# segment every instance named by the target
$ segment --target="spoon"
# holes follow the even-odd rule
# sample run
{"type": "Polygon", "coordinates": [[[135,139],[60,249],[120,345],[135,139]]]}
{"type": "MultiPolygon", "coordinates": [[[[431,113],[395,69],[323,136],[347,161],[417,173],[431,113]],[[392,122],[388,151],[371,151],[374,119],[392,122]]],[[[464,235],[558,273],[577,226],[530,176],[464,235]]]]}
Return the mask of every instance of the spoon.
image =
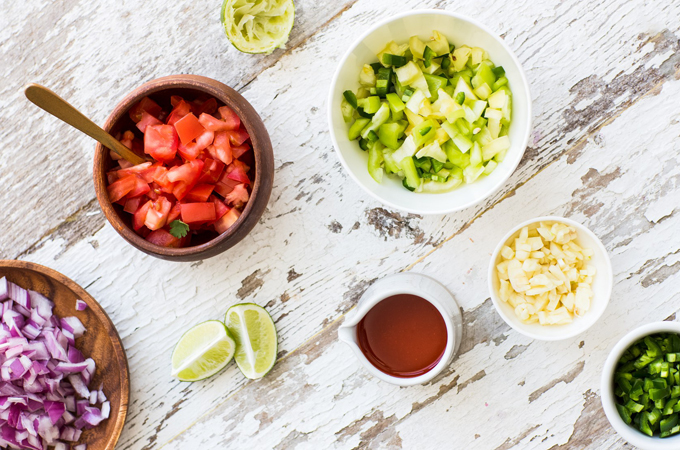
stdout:
{"type": "Polygon", "coordinates": [[[74,107],[49,89],[41,85],[32,83],[26,86],[24,92],[28,100],[47,112],[96,140],[106,147],[114,151],[124,159],[135,165],[143,163],[147,161],[129,149],[107,132],[90,120],[74,107]]]}

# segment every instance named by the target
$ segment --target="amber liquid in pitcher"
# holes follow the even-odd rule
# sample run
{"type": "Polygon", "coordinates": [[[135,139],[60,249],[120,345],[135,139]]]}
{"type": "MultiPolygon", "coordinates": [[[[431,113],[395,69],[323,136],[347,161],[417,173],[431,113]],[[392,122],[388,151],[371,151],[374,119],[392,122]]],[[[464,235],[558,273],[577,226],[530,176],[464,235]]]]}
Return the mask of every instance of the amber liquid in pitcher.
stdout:
{"type": "Polygon", "coordinates": [[[367,313],[357,326],[357,336],[360,349],[369,361],[378,369],[390,376],[405,378],[420,376],[428,372],[437,365],[445,351],[448,335],[443,317],[439,311],[432,303],[418,296],[409,294],[399,294],[380,301],[367,313]]]}

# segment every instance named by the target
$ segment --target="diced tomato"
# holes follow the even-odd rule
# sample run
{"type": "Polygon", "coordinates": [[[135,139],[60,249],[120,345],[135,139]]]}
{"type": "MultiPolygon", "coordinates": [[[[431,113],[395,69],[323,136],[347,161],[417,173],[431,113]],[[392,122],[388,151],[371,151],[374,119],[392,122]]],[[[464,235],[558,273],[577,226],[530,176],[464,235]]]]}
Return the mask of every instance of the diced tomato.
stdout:
{"type": "Polygon", "coordinates": [[[140,205],[148,199],[144,196],[138,196],[138,197],[127,199],[124,207],[124,211],[133,214],[138,210],[140,205]]]}
{"type": "Polygon", "coordinates": [[[213,142],[213,149],[214,155],[211,153],[215,159],[222,161],[226,165],[232,164],[233,156],[231,146],[229,140],[228,132],[215,132],[215,138],[213,142]]]}
{"type": "Polygon", "coordinates": [[[118,181],[118,170],[115,170],[107,172],[107,184],[109,185],[113,184],[117,179],[118,181]]]}
{"type": "Polygon", "coordinates": [[[241,213],[236,209],[232,208],[218,220],[214,224],[215,231],[220,234],[228,230],[239,218],[241,213]]]}
{"type": "Polygon", "coordinates": [[[166,123],[169,125],[173,125],[182,118],[191,112],[191,107],[187,102],[180,98],[180,101],[174,107],[168,118],[166,123]]]}
{"type": "Polygon", "coordinates": [[[213,131],[225,131],[234,130],[233,124],[231,124],[216,118],[208,114],[204,113],[199,116],[199,120],[201,124],[205,129],[213,131]]]}
{"type": "Polygon", "coordinates": [[[205,130],[193,113],[189,113],[177,121],[174,125],[181,142],[186,145],[202,134],[205,130]]]}
{"type": "Polygon", "coordinates": [[[186,201],[195,202],[206,202],[210,196],[215,186],[212,184],[197,184],[186,194],[185,199],[186,201]]]}
{"type": "Polygon", "coordinates": [[[239,146],[249,139],[249,135],[245,129],[242,127],[236,130],[229,131],[229,139],[232,146],[239,146]]]}
{"type": "Polygon", "coordinates": [[[203,113],[213,115],[217,110],[217,103],[216,99],[212,97],[202,102],[196,101],[192,102],[192,111],[198,116],[203,113]]]}
{"type": "Polygon", "coordinates": [[[141,236],[145,238],[151,233],[151,230],[150,230],[144,226],[143,226],[138,230],[135,231],[141,236]]]}
{"type": "Polygon", "coordinates": [[[178,202],[173,205],[173,206],[168,216],[167,221],[168,224],[172,223],[175,220],[180,216],[181,209],[180,208],[180,203],[178,202]]]}
{"type": "Polygon", "coordinates": [[[173,183],[182,181],[192,185],[196,184],[201,174],[204,164],[204,162],[200,160],[193,160],[184,164],[171,168],[168,172],[168,180],[173,183]]]}
{"type": "Polygon", "coordinates": [[[242,144],[244,145],[237,146],[233,146],[232,149],[233,158],[237,159],[241,157],[244,154],[251,149],[250,145],[246,143],[242,144]]]}
{"type": "Polygon", "coordinates": [[[130,109],[129,114],[130,118],[136,123],[142,120],[143,114],[145,112],[157,118],[158,118],[162,111],[162,107],[148,97],[144,97],[143,99],[130,109]]]}
{"type": "Polygon", "coordinates": [[[144,223],[151,231],[157,230],[165,226],[168,217],[173,204],[165,197],[159,196],[158,200],[155,201],[148,210],[144,223]]]}
{"type": "Polygon", "coordinates": [[[145,239],[155,245],[164,247],[180,248],[180,240],[164,229],[158,229],[151,232],[145,239]]]}
{"type": "Polygon", "coordinates": [[[150,200],[140,206],[134,214],[133,219],[133,228],[136,230],[140,230],[144,225],[148,211],[154,203],[150,200]]]}
{"type": "Polygon", "coordinates": [[[223,176],[215,185],[214,191],[223,197],[230,193],[238,184],[243,184],[238,181],[227,178],[227,176],[223,176]]]}
{"type": "Polygon", "coordinates": [[[122,159],[120,160],[119,161],[119,166],[123,169],[129,168],[134,166],[134,164],[126,160],[122,159]]]}
{"type": "Polygon", "coordinates": [[[181,204],[181,213],[182,221],[188,224],[191,223],[214,221],[216,218],[216,212],[214,202],[202,202],[200,203],[187,203],[181,204]]]}
{"type": "Polygon", "coordinates": [[[185,160],[194,159],[198,158],[202,151],[212,144],[215,132],[205,130],[197,139],[196,137],[196,142],[191,142],[182,148],[180,144],[180,153],[185,160]]]}
{"type": "Polygon", "coordinates": [[[171,105],[174,108],[181,102],[183,101],[183,98],[179,96],[175,95],[172,95],[170,99],[171,105]]]}
{"type": "Polygon", "coordinates": [[[250,181],[247,175],[241,167],[236,166],[233,170],[229,171],[227,177],[230,179],[237,181],[241,183],[250,184],[250,181]]]}
{"type": "Polygon", "coordinates": [[[157,200],[160,195],[162,191],[161,190],[156,183],[154,183],[149,186],[151,187],[150,191],[146,194],[148,198],[154,201],[157,200]]]}
{"type": "Polygon", "coordinates": [[[129,149],[132,149],[133,144],[132,143],[134,136],[135,135],[128,131],[126,131],[123,137],[120,141],[121,143],[129,149]],[[130,135],[127,134],[130,133],[130,135]]]}
{"type": "Polygon", "coordinates": [[[150,190],[149,184],[144,181],[141,177],[134,175],[136,179],[135,181],[136,183],[133,189],[128,193],[126,198],[132,198],[137,197],[141,195],[147,194],[150,190]]]}
{"type": "Polygon", "coordinates": [[[229,124],[229,129],[234,130],[238,129],[241,123],[239,116],[230,108],[227,106],[223,106],[218,109],[220,117],[224,121],[229,124]]]}
{"type": "Polygon", "coordinates": [[[167,169],[160,162],[156,162],[140,173],[140,175],[147,183],[151,183],[156,181],[157,176],[158,177],[163,173],[167,173],[167,169]]]}
{"type": "Polygon", "coordinates": [[[242,160],[236,159],[234,160],[233,160],[231,165],[227,167],[227,173],[229,173],[237,168],[240,168],[243,172],[248,173],[250,169],[248,165],[243,162],[242,160]]]}
{"type": "Polygon", "coordinates": [[[181,158],[185,160],[189,160],[196,159],[200,153],[200,152],[196,151],[195,147],[189,147],[189,148],[181,142],[180,141],[177,151],[181,158]]]}
{"type": "Polygon", "coordinates": [[[115,135],[126,146],[139,155],[149,154],[156,161],[135,165],[115,155],[110,155],[118,164],[107,173],[108,190],[112,202],[122,205],[124,211],[132,215],[132,226],[139,235],[156,245],[174,247],[190,246],[192,234],[216,231],[221,234],[234,224],[240,215],[240,209],[250,198],[248,187],[253,183],[248,179],[249,168],[254,162],[249,136],[236,113],[229,107],[218,108],[218,100],[207,95],[196,97],[188,101],[177,95],[170,98],[171,110],[165,109],[149,98],[142,98],[128,113],[143,134],[142,140],[130,129],[115,135]],[[169,233],[168,224],[180,218],[189,224],[190,232],[179,240],[169,233]]]}
{"type": "Polygon", "coordinates": [[[213,194],[210,198],[213,202],[215,206],[216,216],[216,220],[219,220],[222,216],[228,212],[230,208],[226,205],[219,199],[215,196],[213,194]]]}
{"type": "Polygon", "coordinates": [[[144,149],[145,153],[149,154],[156,160],[166,162],[172,160],[175,156],[179,142],[177,134],[174,127],[169,125],[154,125],[148,127],[144,136],[144,149]]]}
{"type": "Polygon", "coordinates": [[[137,122],[137,127],[142,133],[146,133],[147,126],[161,125],[163,123],[152,115],[145,111],[143,111],[141,120],[137,122]]]}
{"type": "Polygon", "coordinates": [[[195,159],[180,166],[177,166],[169,170],[167,176],[168,180],[174,183],[172,194],[179,200],[182,200],[188,191],[190,191],[197,182],[200,177],[204,164],[202,160],[195,159]]]}
{"type": "Polygon", "coordinates": [[[146,162],[141,164],[136,165],[123,169],[118,170],[117,173],[118,178],[122,178],[131,174],[139,174],[143,178],[143,173],[151,167],[152,163],[150,162],[146,162]]]}
{"type": "Polygon", "coordinates": [[[249,197],[249,193],[244,184],[237,184],[232,191],[225,196],[225,199],[228,204],[236,207],[240,207],[248,201],[249,197]]]}
{"type": "Polygon", "coordinates": [[[125,177],[116,181],[112,184],[107,187],[107,189],[110,201],[114,203],[120,200],[136,188],[137,184],[138,177],[133,174],[125,177]]]}
{"type": "Polygon", "coordinates": [[[201,176],[198,181],[200,183],[216,183],[219,179],[225,167],[225,166],[221,161],[209,158],[204,159],[204,165],[203,172],[201,176]]]}

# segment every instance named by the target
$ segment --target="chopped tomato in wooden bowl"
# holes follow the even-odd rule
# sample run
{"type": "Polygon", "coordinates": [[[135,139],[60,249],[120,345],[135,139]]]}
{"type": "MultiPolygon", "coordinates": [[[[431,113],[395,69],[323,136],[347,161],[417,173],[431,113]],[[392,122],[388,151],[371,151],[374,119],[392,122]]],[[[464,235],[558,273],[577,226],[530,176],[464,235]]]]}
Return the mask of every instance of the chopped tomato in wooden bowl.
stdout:
{"type": "Polygon", "coordinates": [[[133,229],[148,241],[159,246],[178,248],[192,245],[192,241],[204,242],[222,233],[235,223],[249,199],[252,188],[252,164],[250,136],[235,112],[227,106],[222,106],[213,98],[188,98],[173,94],[168,104],[144,96],[129,112],[129,118],[136,125],[117,134],[122,143],[130,148],[142,149],[150,161],[135,166],[119,157],[114,151],[109,154],[116,163],[107,173],[109,199],[131,216],[133,229]]]}
{"type": "Polygon", "coordinates": [[[219,254],[243,239],[258,223],[267,206],[273,183],[274,163],[271,142],[260,117],[251,105],[237,92],[225,85],[209,78],[192,75],[174,75],[147,82],[128,95],[118,104],[102,127],[116,137],[126,146],[147,159],[145,163],[134,166],[99,144],[96,148],[93,175],[99,203],[109,222],[126,241],[145,253],[173,261],[196,261],[219,254]]]}

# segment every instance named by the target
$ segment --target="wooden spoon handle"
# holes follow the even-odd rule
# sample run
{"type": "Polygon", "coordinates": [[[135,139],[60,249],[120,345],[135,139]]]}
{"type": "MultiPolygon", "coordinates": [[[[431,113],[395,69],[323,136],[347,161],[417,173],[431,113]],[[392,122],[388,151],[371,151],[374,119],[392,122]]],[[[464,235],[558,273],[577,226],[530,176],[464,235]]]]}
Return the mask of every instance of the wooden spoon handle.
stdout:
{"type": "Polygon", "coordinates": [[[51,90],[41,85],[35,84],[30,84],[25,87],[25,96],[34,104],[68,124],[93,138],[106,147],[114,151],[126,160],[136,165],[145,162],[145,159],[133,152],[112,136],[51,90]]]}

